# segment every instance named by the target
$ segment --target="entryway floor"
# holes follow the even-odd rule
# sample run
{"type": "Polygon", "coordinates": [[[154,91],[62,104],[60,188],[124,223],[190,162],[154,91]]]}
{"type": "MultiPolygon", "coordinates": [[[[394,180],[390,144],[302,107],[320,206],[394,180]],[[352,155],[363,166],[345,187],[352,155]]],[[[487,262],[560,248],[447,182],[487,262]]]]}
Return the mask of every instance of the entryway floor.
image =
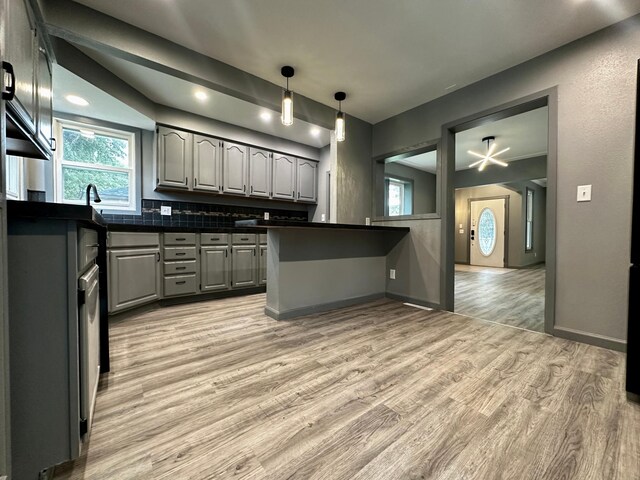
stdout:
{"type": "Polygon", "coordinates": [[[487,267],[479,267],[467,265],[456,265],[455,280],[455,313],[539,332],[544,332],[545,269],[542,264],[531,268],[519,269],[503,269],[487,267]]]}

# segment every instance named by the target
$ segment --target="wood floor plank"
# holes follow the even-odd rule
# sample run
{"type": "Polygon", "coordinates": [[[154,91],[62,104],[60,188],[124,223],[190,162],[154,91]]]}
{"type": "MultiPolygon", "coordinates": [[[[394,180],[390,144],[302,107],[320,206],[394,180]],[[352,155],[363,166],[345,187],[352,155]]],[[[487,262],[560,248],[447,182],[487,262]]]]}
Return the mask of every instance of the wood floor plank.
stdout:
{"type": "Polygon", "coordinates": [[[112,372],[101,378],[91,439],[81,458],[57,468],[55,479],[284,479],[288,478],[323,479],[592,479],[640,479],[640,406],[629,402],[624,393],[624,354],[445,312],[421,310],[387,299],[280,323],[264,316],[264,294],[149,310],[111,323],[112,372]]]}

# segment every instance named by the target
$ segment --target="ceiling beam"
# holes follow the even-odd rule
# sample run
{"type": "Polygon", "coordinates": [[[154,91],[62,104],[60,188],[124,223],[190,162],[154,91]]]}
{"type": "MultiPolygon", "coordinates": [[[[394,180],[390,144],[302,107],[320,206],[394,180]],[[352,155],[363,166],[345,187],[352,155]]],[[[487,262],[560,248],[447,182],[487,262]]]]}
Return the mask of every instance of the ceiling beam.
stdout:
{"type": "MultiPolygon", "coordinates": [[[[207,56],[201,54],[70,0],[47,0],[42,3],[45,25],[49,34],[75,44],[96,50],[232,96],[275,111],[280,111],[282,87],[207,56]]],[[[335,109],[315,101],[296,93],[295,117],[307,122],[332,129],[335,118],[335,109]]]]}

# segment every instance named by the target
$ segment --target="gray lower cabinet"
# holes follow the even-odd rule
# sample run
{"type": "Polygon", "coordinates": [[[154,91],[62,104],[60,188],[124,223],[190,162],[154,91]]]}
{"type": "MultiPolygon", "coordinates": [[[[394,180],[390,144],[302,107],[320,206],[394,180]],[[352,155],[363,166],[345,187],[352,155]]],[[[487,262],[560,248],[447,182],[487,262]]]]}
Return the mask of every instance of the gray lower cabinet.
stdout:
{"type": "Polygon", "coordinates": [[[258,280],[258,285],[267,285],[267,245],[259,245],[259,257],[258,280]]]}
{"type": "Polygon", "coordinates": [[[189,179],[192,175],[192,169],[193,159],[192,150],[193,146],[191,133],[164,127],[159,127],[157,131],[158,136],[157,163],[157,177],[156,181],[158,186],[170,187],[182,189],[189,189],[190,184],[189,179]]]}
{"type": "Polygon", "coordinates": [[[313,203],[317,203],[317,162],[301,159],[297,159],[297,200],[300,201],[313,203]]]}
{"type": "Polygon", "coordinates": [[[232,250],[232,287],[235,288],[257,286],[257,257],[256,252],[257,248],[254,243],[253,245],[233,245],[232,250]]]}
{"type": "Polygon", "coordinates": [[[228,245],[214,245],[210,246],[202,246],[200,252],[200,290],[203,292],[222,290],[228,290],[231,286],[231,270],[230,272],[231,259],[229,255],[229,249],[228,245]]]}
{"type": "Polygon", "coordinates": [[[200,135],[193,135],[193,190],[218,193],[221,191],[222,181],[222,163],[221,159],[222,151],[222,142],[217,139],[200,135]]]}
{"type": "Polygon", "coordinates": [[[247,156],[247,152],[248,148],[246,146],[229,142],[224,142],[223,147],[223,192],[226,193],[245,195],[247,191],[247,167],[248,163],[247,156]]]}
{"type": "Polygon", "coordinates": [[[273,155],[272,184],[272,197],[279,199],[287,199],[291,200],[295,199],[296,181],[296,157],[275,153],[273,155]]]}
{"type": "Polygon", "coordinates": [[[253,197],[258,197],[269,198],[271,195],[271,167],[272,153],[266,150],[258,149],[251,147],[249,151],[249,195],[253,197]]]}
{"type": "Polygon", "coordinates": [[[109,251],[109,312],[113,313],[160,299],[159,279],[160,275],[160,252],[158,247],[152,248],[139,248],[109,251]]]}

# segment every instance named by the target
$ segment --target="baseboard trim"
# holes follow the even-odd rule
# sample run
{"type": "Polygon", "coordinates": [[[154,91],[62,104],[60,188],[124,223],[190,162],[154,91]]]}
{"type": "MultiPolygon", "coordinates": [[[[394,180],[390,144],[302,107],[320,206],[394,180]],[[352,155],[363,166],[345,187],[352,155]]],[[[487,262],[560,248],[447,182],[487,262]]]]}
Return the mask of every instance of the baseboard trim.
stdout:
{"type": "Polygon", "coordinates": [[[441,305],[436,303],[431,302],[407,296],[395,294],[394,293],[386,292],[385,296],[387,298],[406,303],[410,303],[430,308],[438,310],[442,310],[441,305]]]}
{"type": "Polygon", "coordinates": [[[286,311],[278,311],[266,305],[264,311],[266,315],[276,320],[287,320],[309,315],[347,307],[355,305],[369,302],[385,298],[385,293],[379,293],[330,302],[304,307],[291,309],[286,311]]]}
{"type": "Polygon", "coordinates": [[[598,335],[563,327],[554,327],[553,331],[553,335],[557,337],[579,342],[588,344],[621,352],[626,352],[627,342],[615,338],[598,335]]]}

